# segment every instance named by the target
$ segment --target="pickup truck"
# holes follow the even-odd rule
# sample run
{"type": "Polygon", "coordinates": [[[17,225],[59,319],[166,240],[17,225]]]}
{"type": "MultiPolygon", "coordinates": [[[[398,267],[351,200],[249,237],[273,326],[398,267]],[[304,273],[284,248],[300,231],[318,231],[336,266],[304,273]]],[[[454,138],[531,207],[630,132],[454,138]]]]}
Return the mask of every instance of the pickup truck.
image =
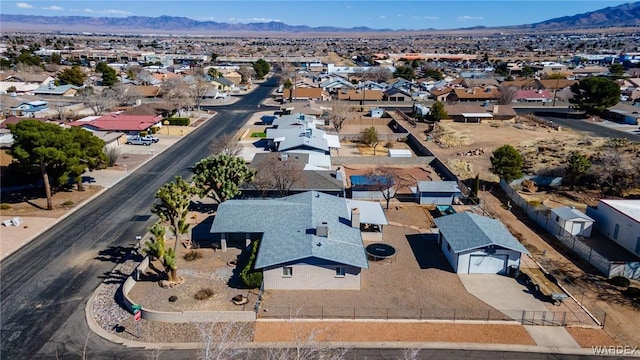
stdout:
{"type": "Polygon", "coordinates": [[[141,137],[134,137],[130,138],[127,138],[126,144],[139,145],[143,145],[148,146],[152,144],[153,142],[152,140],[141,137]]]}
{"type": "Polygon", "coordinates": [[[154,143],[155,143],[159,142],[159,138],[156,137],[151,135],[146,135],[141,138],[145,139],[150,140],[154,143]]]}

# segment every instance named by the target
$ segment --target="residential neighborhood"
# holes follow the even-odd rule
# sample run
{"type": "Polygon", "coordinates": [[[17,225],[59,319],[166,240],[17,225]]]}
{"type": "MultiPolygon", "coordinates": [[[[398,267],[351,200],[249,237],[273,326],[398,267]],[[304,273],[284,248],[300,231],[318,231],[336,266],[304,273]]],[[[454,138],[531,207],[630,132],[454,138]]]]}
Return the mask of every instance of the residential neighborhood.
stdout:
{"type": "Polygon", "coordinates": [[[96,356],[166,352],[169,359],[193,355],[200,358],[358,359],[371,350],[388,349],[390,358],[430,359],[426,352],[472,351],[499,358],[508,352],[586,357],[605,347],[619,356],[639,356],[640,286],[640,46],[637,28],[569,33],[546,30],[493,32],[486,29],[394,35],[383,32],[293,33],[192,34],[180,31],[172,35],[125,33],[3,31],[0,40],[0,217],[3,337],[0,358],[58,357],[57,337],[67,339],[70,327],[88,333],[86,342],[61,340],[68,354],[85,351],[96,356]],[[36,327],[40,317],[58,330],[36,327]],[[39,341],[31,350],[23,341],[39,341]]]}

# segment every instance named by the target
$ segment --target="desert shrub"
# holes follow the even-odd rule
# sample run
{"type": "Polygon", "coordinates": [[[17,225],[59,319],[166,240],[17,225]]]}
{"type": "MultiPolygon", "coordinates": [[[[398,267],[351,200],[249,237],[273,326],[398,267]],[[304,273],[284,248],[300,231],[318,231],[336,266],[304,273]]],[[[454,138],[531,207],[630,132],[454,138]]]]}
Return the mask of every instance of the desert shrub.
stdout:
{"type": "Polygon", "coordinates": [[[538,207],[542,205],[542,202],[539,200],[531,200],[527,203],[533,207],[538,207]]]}
{"type": "Polygon", "coordinates": [[[615,286],[622,287],[629,287],[630,283],[629,279],[623,276],[616,276],[607,280],[610,284],[615,286]]]}
{"type": "Polygon", "coordinates": [[[262,285],[263,277],[262,270],[256,270],[254,267],[257,254],[259,246],[259,240],[257,240],[252,243],[251,252],[248,261],[240,273],[240,277],[244,284],[249,287],[254,288],[258,288],[262,285]]]}
{"type": "Polygon", "coordinates": [[[74,205],[74,202],[70,200],[68,200],[64,202],[61,204],[64,206],[70,206],[74,205]]]}
{"type": "Polygon", "coordinates": [[[174,117],[170,117],[172,118],[165,118],[163,121],[164,124],[167,120],[169,124],[169,125],[180,126],[189,126],[190,124],[190,119],[188,118],[174,117]]]}
{"type": "Polygon", "coordinates": [[[624,292],[623,290],[623,294],[628,297],[634,299],[640,298],[640,288],[632,287],[628,287],[624,292]]]}
{"type": "Polygon", "coordinates": [[[151,134],[155,134],[159,131],[159,127],[155,126],[154,126],[150,128],[149,129],[149,133],[151,134]]]}
{"type": "Polygon", "coordinates": [[[144,137],[148,135],[149,133],[146,131],[140,131],[139,134],[140,137],[144,137]]]}
{"type": "Polygon", "coordinates": [[[203,258],[203,256],[200,252],[192,250],[184,255],[183,258],[186,261],[194,261],[203,258]]]}
{"type": "Polygon", "coordinates": [[[169,297],[168,300],[170,302],[176,302],[178,298],[177,296],[173,295],[169,297]]]}
{"type": "Polygon", "coordinates": [[[391,149],[389,148],[393,148],[393,144],[394,146],[393,142],[390,141],[386,143],[385,147],[391,149]]]}
{"type": "Polygon", "coordinates": [[[116,147],[106,147],[104,150],[105,155],[106,153],[107,159],[107,165],[110,167],[115,166],[115,165],[121,154],[120,149],[116,147]]]}
{"type": "Polygon", "coordinates": [[[198,300],[205,300],[213,296],[214,295],[214,291],[210,288],[205,288],[198,290],[194,296],[195,299],[198,300]]]}
{"type": "Polygon", "coordinates": [[[264,138],[266,137],[266,133],[262,132],[256,132],[252,133],[250,137],[255,138],[264,138]]]}
{"type": "Polygon", "coordinates": [[[6,210],[11,209],[11,205],[10,204],[2,203],[4,204],[0,204],[0,209],[2,210],[6,210]]]}

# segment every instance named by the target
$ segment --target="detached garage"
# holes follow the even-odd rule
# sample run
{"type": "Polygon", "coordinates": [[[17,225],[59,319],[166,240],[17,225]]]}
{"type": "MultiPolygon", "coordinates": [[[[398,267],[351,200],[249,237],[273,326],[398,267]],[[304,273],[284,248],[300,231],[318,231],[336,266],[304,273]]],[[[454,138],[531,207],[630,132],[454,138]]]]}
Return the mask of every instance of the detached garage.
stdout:
{"type": "Polygon", "coordinates": [[[438,243],[449,262],[456,273],[469,274],[475,273],[486,274],[507,274],[509,267],[519,267],[521,254],[528,254],[526,248],[516,240],[499,221],[486,217],[467,212],[439,217],[434,220],[439,230],[438,243]]]}

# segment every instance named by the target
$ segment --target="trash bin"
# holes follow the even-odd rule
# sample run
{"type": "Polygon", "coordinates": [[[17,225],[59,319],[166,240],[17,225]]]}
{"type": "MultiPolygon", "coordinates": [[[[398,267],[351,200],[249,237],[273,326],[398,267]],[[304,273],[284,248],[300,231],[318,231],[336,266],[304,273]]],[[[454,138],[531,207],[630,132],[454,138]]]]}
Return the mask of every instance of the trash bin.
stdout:
{"type": "Polygon", "coordinates": [[[508,272],[510,277],[516,278],[518,277],[520,273],[519,268],[517,265],[510,265],[509,268],[508,272]]]}

